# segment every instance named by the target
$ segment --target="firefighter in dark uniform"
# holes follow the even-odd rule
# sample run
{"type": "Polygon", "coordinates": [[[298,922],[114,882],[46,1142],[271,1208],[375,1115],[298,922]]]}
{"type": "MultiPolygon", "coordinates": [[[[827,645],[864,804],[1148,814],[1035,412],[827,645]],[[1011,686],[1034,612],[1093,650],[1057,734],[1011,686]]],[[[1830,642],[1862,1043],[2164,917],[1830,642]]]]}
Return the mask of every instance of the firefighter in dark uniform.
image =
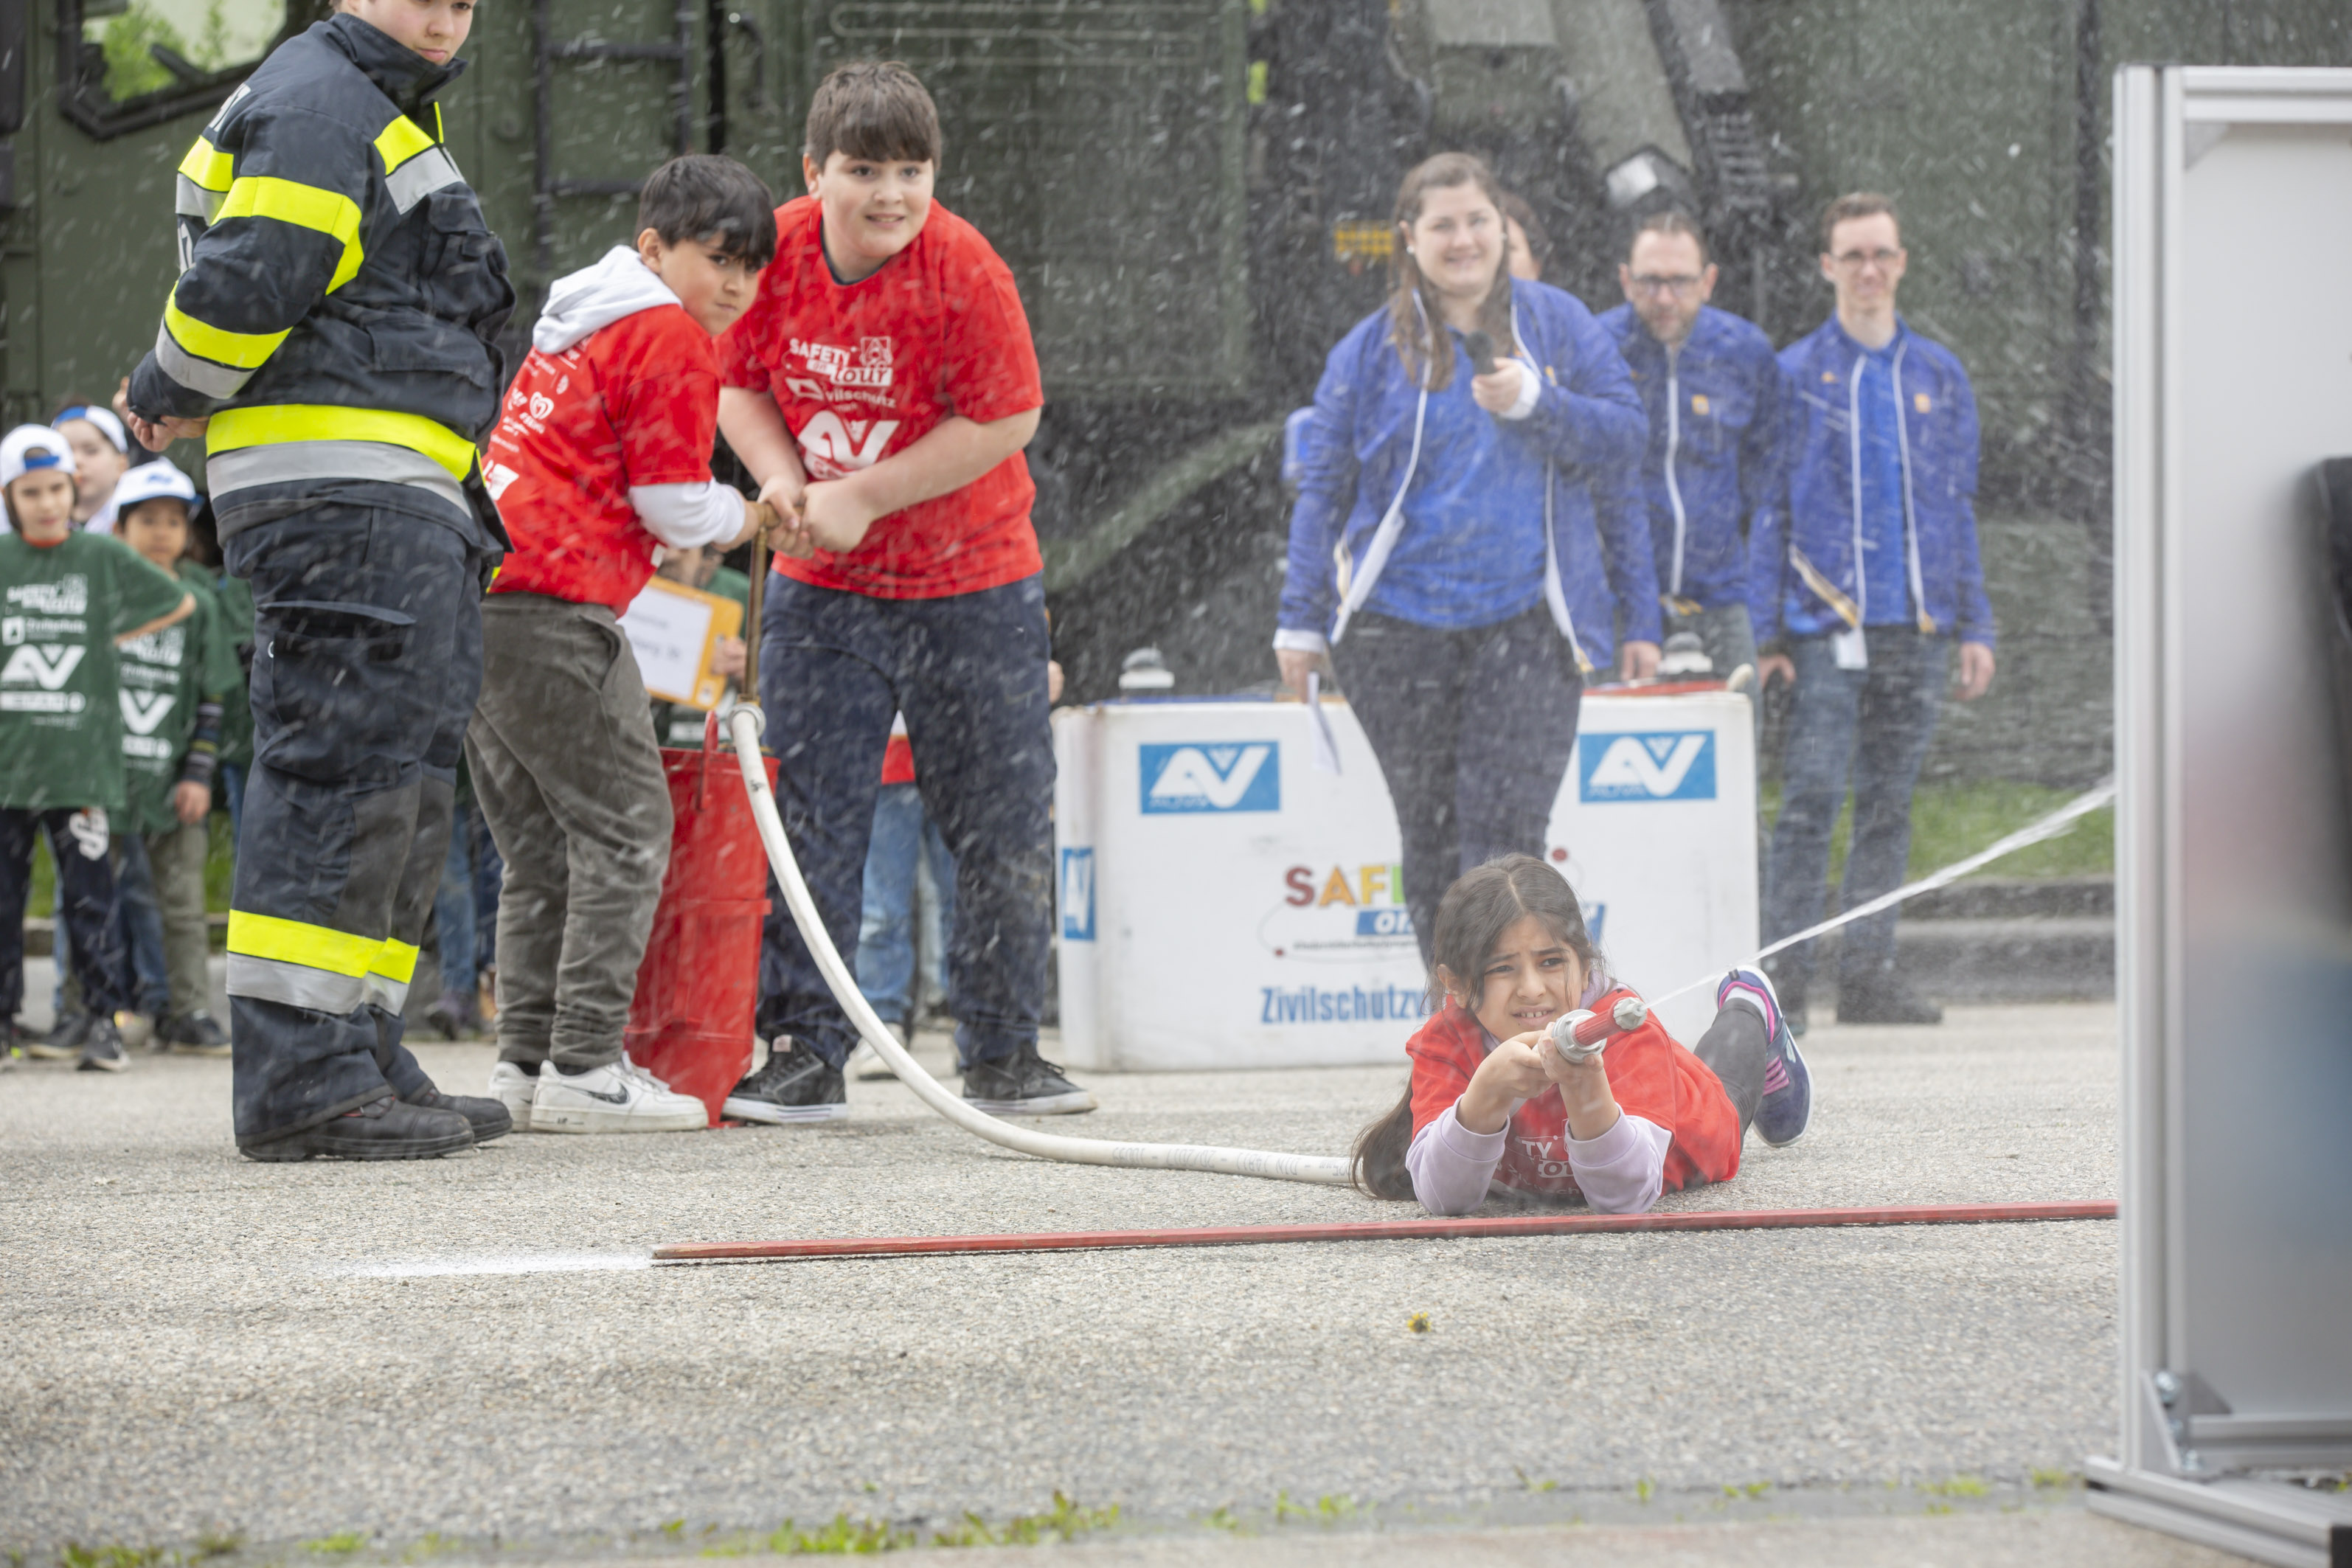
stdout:
{"type": "Polygon", "coordinates": [[[511,1123],[498,1100],[442,1096],[402,1042],[400,1014],[451,832],[455,770],[481,679],[479,595],[507,541],[481,479],[475,444],[492,427],[505,380],[495,339],[514,306],[504,252],[445,145],[436,95],[457,76],[472,0],[344,0],[340,12],[280,46],[229,99],[180,165],[176,205],[182,268],[155,345],[131,378],[123,402],[144,445],[201,434],[227,570],[250,582],[257,622],[251,692],[255,738],[227,938],[237,1144],[254,1160],[428,1158],[500,1135],[511,1123]]]}

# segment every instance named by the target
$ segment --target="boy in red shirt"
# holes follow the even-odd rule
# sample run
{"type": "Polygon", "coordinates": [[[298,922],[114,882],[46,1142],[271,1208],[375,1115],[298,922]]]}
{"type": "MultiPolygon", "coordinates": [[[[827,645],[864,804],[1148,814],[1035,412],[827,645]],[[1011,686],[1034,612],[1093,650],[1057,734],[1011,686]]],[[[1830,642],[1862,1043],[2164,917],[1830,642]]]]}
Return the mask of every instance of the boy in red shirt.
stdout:
{"type": "MultiPolygon", "coordinates": [[[[958,868],[949,982],[968,1101],[1022,1115],[1092,1110],[1094,1100],[1036,1054],[1051,918],[1051,749],[1042,565],[1028,512],[1034,491],[1022,456],[1044,401],[1035,354],[1012,274],[974,227],[931,200],[941,142],[935,105],[906,67],[866,61],[836,68],[817,89],[809,110],[803,167],[810,195],[777,209],[777,250],[751,308],[724,339],[720,426],[772,506],[796,514],[814,555],[779,561],[766,593],[761,678],[785,827],[834,943],[854,952],[877,782],[894,711],[905,714],[918,783],[958,868]]],[[[761,1031],[778,1037],[767,1063],[726,1101],[727,1115],[781,1123],[833,1120],[845,1114],[842,1068],[856,1037],[776,897],[761,969],[761,1031]]]]}
{"type": "Polygon", "coordinates": [[[624,1055],[623,1032],[667,864],[673,820],[642,677],[617,619],[647,583],[661,549],[741,543],[775,521],[770,509],[714,480],[709,469],[719,384],[713,338],[740,315],[775,243],[769,191],[747,168],[721,157],[691,154],[662,165],[644,185],[635,242],[554,283],[490,442],[483,474],[513,542],[483,609],[484,686],[466,739],[472,782],[505,867],[497,938],[499,1053],[490,1084],[520,1131],[614,1132],[701,1129],[706,1109],[632,1065],[624,1055]]]}

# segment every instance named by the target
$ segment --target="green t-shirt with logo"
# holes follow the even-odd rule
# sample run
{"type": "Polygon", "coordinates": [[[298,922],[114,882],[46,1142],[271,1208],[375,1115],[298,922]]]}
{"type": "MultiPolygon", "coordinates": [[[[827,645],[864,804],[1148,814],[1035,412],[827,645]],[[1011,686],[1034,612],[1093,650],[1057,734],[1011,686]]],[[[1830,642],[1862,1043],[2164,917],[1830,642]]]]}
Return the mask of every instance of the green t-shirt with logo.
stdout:
{"type": "Polygon", "coordinates": [[[181,622],[120,645],[120,701],[123,729],[122,746],[127,796],[123,825],[125,831],[156,834],[180,825],[171,799],[194,734],[200,703],[219,700],[240,674],[220,605],[210,585],[209,574],[192,562],[178,565],[180,581],[195,600],[194,613],[181,622]]]}
{"type": "Polygon", "coordinates": [[[120,666],[114,637],[172,613],[187,591],[113,537],[76,531],[57,545],[37,548],[15,531],[0,537],[0,806],[34,810],[97,806],[119,812],[125,805],[120,666]]]}
{"type": "MultiPolygon", "coordinates": [[[[708,713],[702,710],[657,699],[652,701],[652,713],[657,744],[666,748],[698,750],[702,747],[708,713]]],[[[721,565],[700,591],[731,600],[748,609],[751,581],[745,574],[721,565]]]]}

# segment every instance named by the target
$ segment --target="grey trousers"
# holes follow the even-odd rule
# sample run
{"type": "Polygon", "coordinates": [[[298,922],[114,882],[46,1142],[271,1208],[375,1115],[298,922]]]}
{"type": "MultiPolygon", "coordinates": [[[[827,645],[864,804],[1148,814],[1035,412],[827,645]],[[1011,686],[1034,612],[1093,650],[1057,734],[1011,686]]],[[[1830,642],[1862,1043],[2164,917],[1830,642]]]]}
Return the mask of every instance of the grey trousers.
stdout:
{"type": "Polygon", "coordinates": [[[483,604],[484,682],[465,743],[473,786],[505,868],[496,934],[499,1058],[533,1070],[547,1058],[574,1069],[604,1065],[622,1057],[626,1019],[667,863],[673,818],[643,681],[626,638],[609,608],[519,593],[491,595],[483,604]]]}

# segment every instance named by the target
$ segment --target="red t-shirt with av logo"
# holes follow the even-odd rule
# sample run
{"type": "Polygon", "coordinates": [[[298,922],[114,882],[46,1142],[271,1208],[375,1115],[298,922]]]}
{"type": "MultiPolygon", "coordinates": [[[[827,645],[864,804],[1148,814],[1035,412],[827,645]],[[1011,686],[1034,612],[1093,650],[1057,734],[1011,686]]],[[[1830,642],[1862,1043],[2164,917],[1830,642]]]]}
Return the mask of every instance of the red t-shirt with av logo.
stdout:
{"type": "MultiPolygon", "coordinates": [[[[761,275],[755,301],[719,342],[724,384],[773,394],[811,481],[838,478],[904,451],[951,415],[985,424],[1042,406],[1042,383],[1028,325],[1011,272],[977,229],[934,201],[918,238],[874,273],[854,284],[836,282],[822,248],[820,203],[803,196],[777,209],[778,252],[761,275]]],[[[888,599],[932,598],[982,591],[1037,574],[1043,567],[1029,514],[1035,489],[1018,452],[965,487],[877,521],[857,550],[800,560],[778,556],[776,569],[803,583],[888,599]]]]}

